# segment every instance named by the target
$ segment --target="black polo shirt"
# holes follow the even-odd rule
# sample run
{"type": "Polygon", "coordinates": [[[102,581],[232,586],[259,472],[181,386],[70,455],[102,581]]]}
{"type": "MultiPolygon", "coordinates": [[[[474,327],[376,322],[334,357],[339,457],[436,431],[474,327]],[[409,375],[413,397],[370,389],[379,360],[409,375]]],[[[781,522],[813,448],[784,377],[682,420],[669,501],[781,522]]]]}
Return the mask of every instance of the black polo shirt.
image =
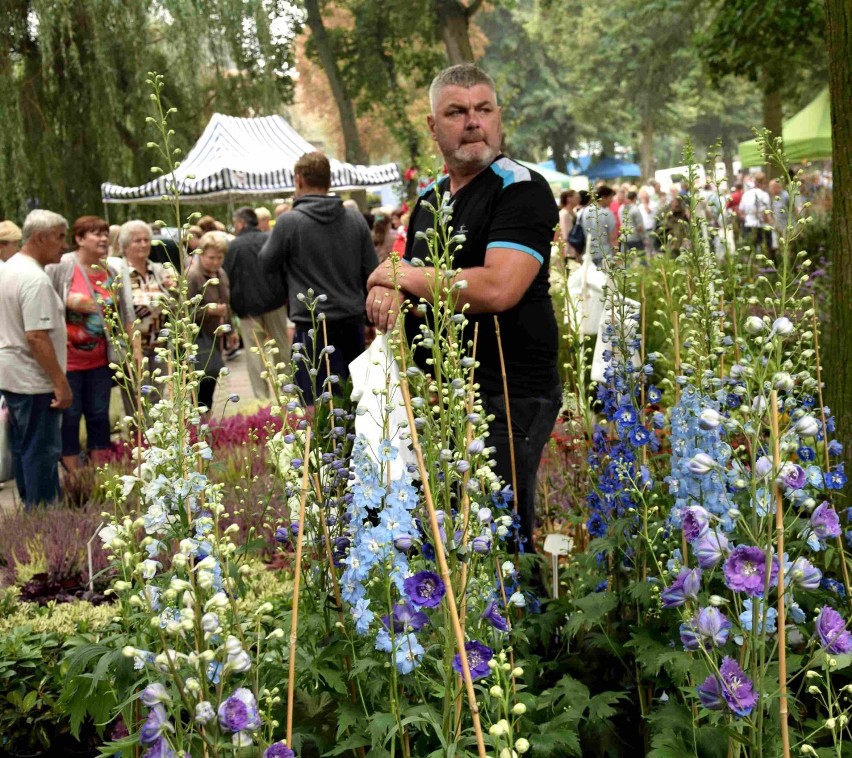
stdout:
{"type": "MultiPolygon", "coordinates": [[[[483,266],[488,248],[510,248],[531,256],[541,264],[539,272],[517,305],[498,315],[509,393],[513,397],[547,396],[559,386],[557,363],[558,331],[549,290],[550,247],[558,217],[557,207],[548,184],[540,175],[504,156],[499,156],[451,199],[453,211],[451,224],[455,233],[465,233],[466,240],[454,255],[453,266],[460,269],[483,266]]],[[[484,394],[504,394],[493,314],[469,315],[464,340],[472,342],[475,325],[479,324],[476,358],[480,364],[475,375],[484,394]]],[[[428,262],[428,243],[416,234],[434,227],[434,215],[424,202],[437,208],[439,196],[448,190],[450,178],[444,177],[424,191],[413,210],[408,229],[405,257],[408,261],[418,258],[428,262]]],[[[406,332],[410,342],[418,333],[422,320],[409,314],[406,320],[406,332]]],[[[427,350],[416,347],[414,359],[427,371],[425,361],[427,350]]]]}

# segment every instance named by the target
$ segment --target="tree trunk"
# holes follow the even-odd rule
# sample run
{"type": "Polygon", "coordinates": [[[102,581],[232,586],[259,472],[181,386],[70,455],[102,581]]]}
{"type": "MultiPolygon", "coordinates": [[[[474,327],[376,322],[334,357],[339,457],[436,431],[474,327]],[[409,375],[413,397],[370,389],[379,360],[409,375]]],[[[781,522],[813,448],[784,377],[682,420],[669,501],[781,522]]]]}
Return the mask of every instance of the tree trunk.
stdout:
{"type": "Polygon", "coordinates": [[[826,0],[825,4],[831,107],[833,162],[833,193],[831,259],[832,300],[827,333],[826,348],[823,352],[824,366],[823,376],[829,378],[826,388],[830,406],[836,418],[838,439],[844,444],[844,458],[848,472],[852,466],[852,298],[849,294],[852,290],[852,104],[848,98],[852,88],[852,21],[848,9],[848,0],[826,0]]]}
{"type": "MultiPolygon", "coordinates": [[[[782,136],[783,103],[779,86],[779,81],[765,72],[763,91],[763,125],[770,133],[772,140],[782,136]]],[[[770,160],[764,166],[764,172],[769,178],[774,170],[778,170],[770,160]]]]}
{"type": "Polygon", "coordinates": [[[441,37],[446,49],[449,65],[474,62],[474,58],[469,36],[469,19],[479,4],[469,8],[465,6],[458,0],[434,0],[434,9],[436,14],[441,37]]]}
{"type": "Polygon", "coordinates": [[[653,153],[655,132],[653,123],[649,117],[642,119],[641,130],[641,144],[640,149],[642,178],[647,181],[653,178],[654,174],[654,155],[653,153]]]}
{"type": "Polygon", "coordinates": [[[347,91],[339,70],[332,43],[323,23],[318,0],[304,0],[307,25],[311,32],[315,48],[322,68],[328,79],[333,96],[338,109],[345,148],[345,158],[348,163],[366,164],[368,159],[359,137],[353,102],[347,91]]]}

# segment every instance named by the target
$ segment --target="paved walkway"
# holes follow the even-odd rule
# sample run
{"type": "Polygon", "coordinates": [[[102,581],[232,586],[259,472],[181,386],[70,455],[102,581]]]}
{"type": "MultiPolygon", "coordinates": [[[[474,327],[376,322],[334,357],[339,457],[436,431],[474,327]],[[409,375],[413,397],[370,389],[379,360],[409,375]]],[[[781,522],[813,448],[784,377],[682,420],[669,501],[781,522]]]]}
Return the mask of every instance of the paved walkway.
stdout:
{"type": "MultiPolygon", "coordinates": [[[[246,366],[245,354],[241,354],[227,364],[230,370],[230,374],[218,382],[214,400],[214,417],[220,416],[224,408],[226,417],[237,413],[251,413],[258,409],[263,403],[255,399],[251,387],[246,366]],[[240,398],[238,402],[226,402],[231,395],[236,395],[240,398]]],[[[18,505],[17,490],[13,479],[0,484],[0,512],[18,505]]],[[[121,409],[121,403],[118,394],[118,389],[113,389],[113,408],[121,409]]],[[[120,409],[115,412],[120,413],[120,409]]]]}

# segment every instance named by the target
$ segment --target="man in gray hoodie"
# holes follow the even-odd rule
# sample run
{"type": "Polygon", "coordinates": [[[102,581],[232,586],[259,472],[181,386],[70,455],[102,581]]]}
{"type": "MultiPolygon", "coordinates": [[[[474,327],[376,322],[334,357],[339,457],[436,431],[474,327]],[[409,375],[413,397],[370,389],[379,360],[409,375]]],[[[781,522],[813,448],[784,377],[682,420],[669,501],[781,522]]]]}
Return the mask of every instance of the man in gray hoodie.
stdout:
{"type": "Polygon", "coordinates": [[[314,296],[325,295],[314,312],[324,314],[328,343],[335,348],[330,355],[331,373],[343,380],[349,376],[348,364],[364,350],[366,283],[378,260],[367,223],[357,209],[345,209],[339,197],[329,195],[331,171],[328,159],[320,151],[302,155],[295,165],[295,190],[292,211],[279,217],[268,240],[260,253],[260,266],[265,275],[286,285],[291,320],[295,323],[294,356],[296,362],[296,381],[303,393],[306,405],[313,405],[314,397],[323,392],[340,392],[340,383],[331,388],[325,381],[327,377],[325,357],[320,358],[320,350],[324,347],[322,324],[317,323],[317,341],[311,339],[312,320],[303,296],[312,288],[314,296]],[[296,358],[299,353],[317,364],[311,366],[296,358]]]}

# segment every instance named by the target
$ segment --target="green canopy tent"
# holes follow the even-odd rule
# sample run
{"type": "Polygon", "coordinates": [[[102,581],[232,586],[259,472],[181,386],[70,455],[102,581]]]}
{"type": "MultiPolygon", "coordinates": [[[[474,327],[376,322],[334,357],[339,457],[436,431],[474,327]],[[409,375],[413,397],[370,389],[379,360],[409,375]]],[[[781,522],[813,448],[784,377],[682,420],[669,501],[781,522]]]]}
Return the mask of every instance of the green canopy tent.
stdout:
{"type": "MultiPolygon", "coordinates": [[[[830,105],[829,91],[827,86],[814,100],[798,113],[782,123],[782,134],[785,156],[790,163],[812,160],[821,160],[830,159],[832,155],[830,105]]],[[[743,167],[758,166],[763,164],[763,158],[755,139],[739,144],[739,156],[743,167]]]]}

